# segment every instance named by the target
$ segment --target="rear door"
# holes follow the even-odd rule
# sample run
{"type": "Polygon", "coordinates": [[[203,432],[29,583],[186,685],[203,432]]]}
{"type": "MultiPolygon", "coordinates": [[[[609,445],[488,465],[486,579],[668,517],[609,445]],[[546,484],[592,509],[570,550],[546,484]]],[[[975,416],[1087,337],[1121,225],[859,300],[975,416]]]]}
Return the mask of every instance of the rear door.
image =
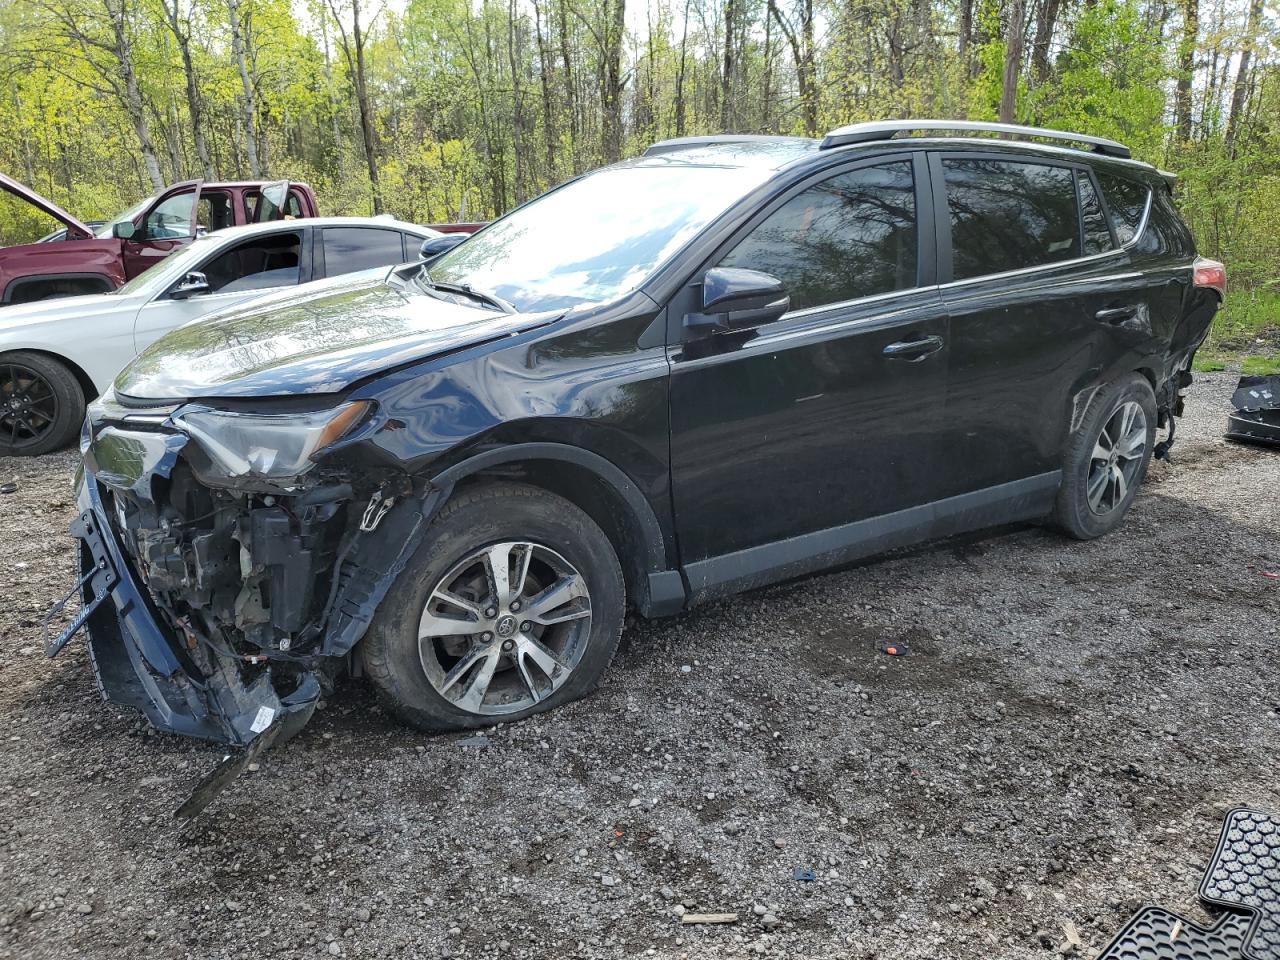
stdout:
{"type": "MultiPolygon", "coordinates": [[[[934,495],[945,391],[947,325],[933,280],[934,241],[923,154],[904,153],[818,173],[766,206],[707,262],[667,307],[671,321],[671,473],[682,560],[696,593],[713,594],[736,579],[739,586],[783,555],[772,548],[776,541],[826,531],[928,502],[934,495]],[[683,330],[678,319],[700,307],[702,275],[715,265],[753,269],[781,278],[791,299],[792,311],[772,323],[717,334],[683,330]]],[[[811,538],[790,545],[798,557],[820,546],[811,538]]]]}
{"type": "Polygon", "coordinates": [[[191,241],[196,235],[198,207],[202,181],[194,180],[175,185],[158,196],[156,200],[134,224],[134,234],[122,242],[122,254],[126,276],[131,279],[191,241]]]}
{"type": "Polygon", "coordinates": [[[943,444],[944,462],[964,469],[948,469],[940,479],[948,497],[1037,477],[1046,490],[1054,487],[1068,430],[1080,419],[1111,353],[1117,329],[1142,322],[1146,308],[1126,253],[1118,248],[1098,198],[1098,188],[1087,164],[986,152],[930,154],[930,166],[938,199],[939,267],[942,293],[951,321],[951,345],[946,408],[951,427],[943,444]]]}
{"type": "MultiPolygon", "coordinates": [[[[317,261],[316,268],[317,276],[331,277],[377,267],[389,267],[406,262],[413,257],[406,249],[406,238],[402,232],[388,227],[337,226],[318,229],[321,241],[316,248],[317,261]]],[[[416,255],[416,243],[413,251],[416,255]]]]}
{"type": "Polygon", "coordinates": [[[287,179],[262,185],[261,191],[246,194],[248,222],[254,223],[267,222],[281,218],[285,215],[290,188],[290,183],[287,179]]]}

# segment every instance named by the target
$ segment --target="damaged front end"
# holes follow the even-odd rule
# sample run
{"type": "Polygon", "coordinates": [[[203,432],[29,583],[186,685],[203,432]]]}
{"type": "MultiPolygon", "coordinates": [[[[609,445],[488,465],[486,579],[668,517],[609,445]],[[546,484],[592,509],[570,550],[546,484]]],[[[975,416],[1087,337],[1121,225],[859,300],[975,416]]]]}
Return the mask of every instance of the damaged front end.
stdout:
{"type": "Polygon", "coordinates": [[[211,773],[178,813],[194,816],[260,751],[302,728],[372,619],[375,608],[415,550],[441,493],[390,469],[351,469],[347,452],[382,425],[375,404],[356,401],[325,410],[272,413],[214,410],[196,403],[146,411],[123,407],[109,395],[92,405],[82,438],[84,467],[77,480],[78,516],[70,532],[80,540],[82,578],[69,596],[81,593],[81,613],[46,649],[54,657],[80,629],[86,629],[92,666],[103,698],[141,710],[157,728],[243,748],[211,773]]]}

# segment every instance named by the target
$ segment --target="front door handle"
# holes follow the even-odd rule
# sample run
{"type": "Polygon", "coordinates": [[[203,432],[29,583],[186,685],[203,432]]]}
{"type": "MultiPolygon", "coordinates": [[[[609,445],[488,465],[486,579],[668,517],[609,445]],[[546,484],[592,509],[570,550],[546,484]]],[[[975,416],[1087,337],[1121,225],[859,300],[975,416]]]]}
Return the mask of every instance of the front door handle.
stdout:
{"type": "Polygon", "coordinates": [[[1138,306],[1131,305],[1120,307],[1103,309],[1096,312],[1095,318],[1100,321],[1112,324],[1120,324],[1137,316],[1138,306]]]}
{"type": "Polygon", "coordinates": [[[899,341],[888,345],[883,349],[883,354],[892,359],[902,359],[914,362],[922,360],[941,350],[944,344],[942,337],[935,335],[930,335],[919,339],[899,341]]]}

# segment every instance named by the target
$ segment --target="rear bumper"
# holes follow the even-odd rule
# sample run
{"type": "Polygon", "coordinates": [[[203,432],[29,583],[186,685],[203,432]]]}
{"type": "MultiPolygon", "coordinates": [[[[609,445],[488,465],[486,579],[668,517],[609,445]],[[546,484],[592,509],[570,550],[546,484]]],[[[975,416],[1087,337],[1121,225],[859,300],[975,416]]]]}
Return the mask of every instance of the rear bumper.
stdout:
{"type": "MultiPolygon", "coordinates": [[[[213,670],[201,670],[175,633],[160,622],[143,587],[135,579],[109,520],[98,481],[87,471],[82,474],[77,490],[78,517],[71,532],[80,540],[82,575],[90,574],[96,565],[101,571],[82,582],[83,602],[89,605],[100,591],[106,595],[84,622],[89,654],[99,690],[105,700],[141,710],[157,729],[238,746],[247,745],[275,723],[292,714],[311,710],[321,694],[318,679],[309,672],[300,675],[292,692],[280,697],[276,692],[269,667],[262,668],[248,681],[237,663],[217,658],[213,670]]],[[[75,625],[49,647],[54,656],[77,629],[75,625]]]]}

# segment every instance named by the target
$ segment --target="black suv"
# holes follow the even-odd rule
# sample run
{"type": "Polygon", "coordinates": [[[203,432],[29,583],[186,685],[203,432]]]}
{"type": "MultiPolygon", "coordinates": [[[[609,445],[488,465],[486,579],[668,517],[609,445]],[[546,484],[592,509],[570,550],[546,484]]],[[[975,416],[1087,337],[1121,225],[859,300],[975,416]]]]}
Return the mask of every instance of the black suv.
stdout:
{"type": "Polygon", "coordinates": [[[90,410],[79,490],[83,609],[93,663],[107,698],[141,708],[158,727],[242,745],[298,726],[339,669],[364,670],[395,714],[424,729],[464,728],[526,716],[586,694],[611,661],[628,607],[649,617],[915,542],[1009,521],[1049,520],[1074,538],[1099,537],[1121,522],[1153,456],[1168,448],[1190,364],[1223,295],[1223,265],[1198,258],[1165,176],[1112,141],[1037,129],[940,122],[858,124],[815,139],[720,136],[659,142],[641,157],[584,175],[519,208],[447,252],[374,281],[339,280],[307,294],[291,291],[174,331],[140,356],[90,410]],[[900,137],[910,131],[1003,133],[1005,137],[900,137]]]}

